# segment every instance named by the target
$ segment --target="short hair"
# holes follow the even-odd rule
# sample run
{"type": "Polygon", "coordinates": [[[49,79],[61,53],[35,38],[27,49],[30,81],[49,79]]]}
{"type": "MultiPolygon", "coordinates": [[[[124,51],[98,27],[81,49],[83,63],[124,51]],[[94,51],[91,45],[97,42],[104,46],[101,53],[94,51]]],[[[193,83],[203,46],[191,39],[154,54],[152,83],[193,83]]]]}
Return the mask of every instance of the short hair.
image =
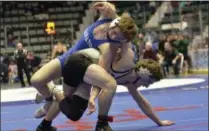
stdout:
{"type": "Polygon", "coordinates": [[[145,44],[145,46],[151,46],[152,48],[152,43],[149,41],[148,40],[145,44]]]}
{"type": "Polygon", "coordinates": [[[118,24],[117,25],[120,29],[124,35],[125,37],[128,41],[132,41],[137,34],[138,33],[138,29],[136,24],[135,23],[135,22],[128,13],[125,12],[125,14],[124,12],[120,18],[122,19],[120,19],[118,24]]]}
{"type": "Polygon", "coordinates": [[[136,63],[136,67],[135,70],[137,71],[142,67],[148,69],[153,76],[159,81],[161,79],[163,79],[163,73],[161,67],[159,63],[151,59],[143,59],[145,60],[141,60],[136,63]]]}

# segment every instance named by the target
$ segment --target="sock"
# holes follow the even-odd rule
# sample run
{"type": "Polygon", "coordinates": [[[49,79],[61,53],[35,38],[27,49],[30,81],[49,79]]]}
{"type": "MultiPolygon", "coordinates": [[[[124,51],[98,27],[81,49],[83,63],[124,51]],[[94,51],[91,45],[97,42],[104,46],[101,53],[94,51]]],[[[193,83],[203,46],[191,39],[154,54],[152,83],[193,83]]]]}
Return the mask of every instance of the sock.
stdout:
{"type": "Polygon", "coordinates": [[[43,119],[41,123],[39,124],[42,125],[44,127],[50,127],[52,123],[52,121],[48,121],[44,119],[43,119]]]}
{"type": "Polygon", "coordinates": [[[98,116],[98,122],[113,122],[113,116],[98,116]]]}

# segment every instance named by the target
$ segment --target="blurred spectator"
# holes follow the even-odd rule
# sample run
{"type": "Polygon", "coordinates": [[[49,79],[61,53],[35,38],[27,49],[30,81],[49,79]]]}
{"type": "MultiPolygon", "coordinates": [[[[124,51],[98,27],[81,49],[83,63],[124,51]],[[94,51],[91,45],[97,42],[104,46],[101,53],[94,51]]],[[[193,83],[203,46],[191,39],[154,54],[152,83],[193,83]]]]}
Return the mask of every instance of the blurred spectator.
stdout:
{"type": "Polygon", "coordinates": [[[28,68],[27,59],[26,61],[27,50],[23,48],[23,47],[22,43],[18,43],[17,46],[17,48],[14,52],[14,57],[16,61],[18,70],[18,76],[21,82],[22,87],[25,87],[25,84],[23,74],[23,69],[25,73],[27,78],[28,84],[31,85],[30,78],[30,76],[28,68]]]}
{"type": "Polygon", "coordinates": [[[186,73],[188,73],[191,68],[192,64],[191,66],[191,59],[188,53],[189,40],[184,37],[183,35],[179,34],[177,39],[174,43],[175,46],[178,51],[184,55],[184,64],[186,71],[187,69],[186,73]]]}
{"type": "Polygon", "coordinates": [[[132,44],[132,49],[134,52],[134,60],[136,63],[139,59],[137,51],[137,48],[135,44],[133,42],[132,44]]]}
{"type": "Polygon", "coordinates": [[[52,57],[51,58],[53,59],[59,56],[60,56],[67,51],[67,47],[61,42],[58,42],[54,47],[52,53],[52,57]]]}
{"type": "Polygon", "coordinates": [[[160,61],[161,58],[159,54],[155,51],[153,51],[151,42],[146,42],[145,46],[145,50],[144,48],[142,58],[145,59],[151,59],[156,61],[160,61]]]}
{"type": "Polygon", "coordinates": [[[10,58],[7,54],[3,54],[1,58],[2,59],[2,63],[3,63],[8,66],[10,62],[10,58]]]}
{"type": "Polygon", "coordinates": [[[9,70],[8,68],[9,74],[8,72],[9,76],[9,81],[10,83],[14,83],[19,82],[18,75],[17,66],[15,62],[16,61],[11,60],[9,66],[9,70]]]}
{"type": "Polygon", "coordinates": [[[4,57],[1,53],[0,55],[1,59],[0,64],[0,83],[8,83],[9,78],[8,77],[8,66],[5,62],[4,60],[6,59],[4,57]]]}
{"type": "Polygon", "coordinates": [[[15,47],[15,43],[14,40],[15,38],[13,34],[13,29],[11,28],[7,30],[7,42],[9,47],[15,47]]]}
{"type": "Polygon", "coordinates": [[[163,62],[162,64],[165,77],[166,76],[168,72],[169,74],[169,67],[173,67],[173,69],[175,76],[179,76],[180,72],[181,64],[181,59],[183,55],[176,50],[171,43],[167,42],[166,42],[164,46],[165,50],[164,53],[163,57],[164,56],[163,62]]]}
{"type": "Polygon", "coordinates": [[[177,40],[178,36],[179,35],[171,34],[167,37],[167,42],[168,42],[172,45],[174,45],[174,42],[177,40]]]}
{"type": "Polygon", "coordinates": [[[138,57],[141,57],[143,49],[145,48],[146,39],[145,38],[145,32],[140,32],[137,36],[136,47],[137,49],[138,57]]]}
{"type": "Polygon", "coordinates": [[[159,41],[160,41],[159,37],[159,33],[155,31],[152,32],[152,38],[153,36],[152,40],[153,38],[152,43],[152,47],[153,51],[154,51],[158,52],[159,48],[159,41]]]}
{"type": "Polygon", "coordinates": [[[73,33],[72,29],[69,29],[68,28],[67,33],[64,37],[63,43],[68,43],[67,48],[71,48],[72,47],[74,43],[73,42],[73,33]]]}
{"type": "Polygon", "coordinates": [[[3,62],[4,58],[3,54],[0,53],[0,62],[3,62]]]}
{"type": "Polygon", "coordinates": [[[159,36],[159,52],[161,55],[164,51],[164,44],[166,41],[166,35],[162,34],[159,36]]]}
{"type": "Polygon", "coordinates": [[[35,72],[36,71],[40,68],[40,66],[42,59],[40,57],[36,56],[35,57],[31,51],[28,51],[27,56],[27,60],[29,71],[30,74],[35,72]]]}

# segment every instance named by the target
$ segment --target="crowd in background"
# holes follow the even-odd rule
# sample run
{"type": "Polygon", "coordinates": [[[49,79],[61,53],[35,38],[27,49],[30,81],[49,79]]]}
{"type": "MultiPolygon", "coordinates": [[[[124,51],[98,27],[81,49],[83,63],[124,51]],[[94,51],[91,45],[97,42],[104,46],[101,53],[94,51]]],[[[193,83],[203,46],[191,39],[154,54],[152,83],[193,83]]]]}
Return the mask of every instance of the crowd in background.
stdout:
{"type": "MultiPolygon", "coordinates": [[[[16,49],[13,56],[8,56],[5,54],[0,54],[0,83],[5,83],[3,84],[12,83],[16,83],[20,82],[22,87],[24,87],[26,86],[24,78],[27,78],[27,81],[29,86],[31,85],[30,80],[31,76],[42,66],[42,62],[43,60],[37,54],[33,54],[33,52],[31,51],[29,51],[25,48],[24,48],[22,43],[18,42],[16,45],[16,49]]],[[[67,51],[67,47],[61,41],[57,41],[57,42],[54,46],[51,52],[51,56],[50,59],[53,59],[60,56],[67,51]]],[[[59,80],[59,83],[61,83],[61,80],[59,80]]]]}
{"type": "MultiPolygon", "coordinates": [[[[162,70],[165,76],[173,75],[177,77],[181,75],[182,73],[186,74],[191,72],[192,64],[191,57],[189,56],[188,47],[191,42],[189,38],[181,33],[175,33],[165,34],[157,32],[153,30],[147,30],[145,31],[140,31],[133,43],[135,46],[135,52],[137,52],[136,59],[152,59],[159,62],[162,68],[162,70]]],[[[26,85],[23,79],[27,77],[28,85],[30,85],[30,78],[36,70],[40,68],[43,60],[36,54],[31,51],[27,51],[27,49],[22,46],[20,49],[18,45],[23,44],[17,40],[17,36],[14,36],[12,29],[8,29],[7,34],[7,38],[8,46],[12,47],[16,47],[16,50],[14,50],[14,55],[10,57],[5,54],[0,54],[0,83],[13,83],[20,82],[23,87],[27,86],[26,85]],[[25,77],[24,76],[23,72],[25,72],[25,77]]],[[[64,2],[53,2],[47,2],[47,4],[41,4],[41,6],[38,2],[31,4],[29,1],[27,4],[27,8],[25,8],[25,13],[29,15],[34,15],[46,12],[49,7],[53,7],[53,4],[60,4],[64,2]]],[[[65,37],[62,42],[60,41],[54,42],[55,44],[52,50],[50,50],[51,54],[51,59],[55,58],[63,54],[67,49],[67,47],[71,47],[71,33],[70,35],[65,37]],[[69,44],[70,46],[65,47],[69,44]]],[[[4,10],[8,10],[17,6],[16,2],[11,2],[10,6],[3,6],[4,10]]],[[[150,2],[149,7],[154,11],[156,8],[156,2],[150,2]]],[[[177,7],[178,2],[172,2],[172,7],[177,7]]],[[[139,9],[144,8],[138,4],[137,8],[139,9]]],[[[58,34],[57,38],[54,39],[60,39],[58,34]]],[[[189,1],[185,4],[191,4],[189,1]]],[[[95,21],[98,17],[98,14],[95,18],[95,21]]]]}
{"type": "Polygon", "coordinates": [[[16,45],[16,49],[13,56],[8,56],[5,54],[0,54],[0,83],[6,83],[4,84],[11,83],[16,83],[20,82],[22,87],[24,87],[26,86],[24,78],[24,72],[27,79],[28,84],[29,86],[31,85],[30,80],[31,76],[41,65],[41,61],[42,61],[40,57],[33,54],[34,53],[30,51],[26,51],[28,50],[24,48],[22,43],[18,42],[16,45]]]}
{"type": "Polygon", "coordinates": [[[190,72],[191,70],[192,65],[191,63],[191,59],[188,52],[188,47],[190,42],[189,39],[181,34],[160,35],[160,36],[155,32],[150,32],[146,33],[140,32],[142,33],[139,33],[134,43],[136,46],[136,50],[138,53],[138,59],[152,59],[159,62],[161,65],[165,76],[169,76],[173,74],[177,77],[181,74],[181,72],[186,74],[190,72]]]}
{"type": "MultiPolygon", "coordinates": [[[[180,34],[161,35],[159,36],[156,32],[152,31],[153,32],[140,32],[133,43],[135,46],[135,50],[137,53],[137,59],[152,59],[158,61],[161,65],[165,76],[175,75],[177,77],[182,73],[189,73],[192,65],[191,63],[191,59],[188,53],[188,47],[190,42],[187,37],[180,34]]],[[[1,65],[0,83],[11,83],[20,82],[23,88],[25,86],[24,77],[23,73],[24,71],[29,85],[30,85],[30,77],[37,69],[41,67],[41,58],[35,54],[31,51],[27,51],[22,45],[22,43],[16,43],[16,49],[14,52],[14,56],[11,57],[1,54],[1,65]]],[[[69,43],[64,43],[60,41],[57,41],[53,48],[51,52],[51,60],[61,55],[68,50],[66,45],[69,43]]],[[[61,80],[58,82],[61,83],[61,80]]]]}

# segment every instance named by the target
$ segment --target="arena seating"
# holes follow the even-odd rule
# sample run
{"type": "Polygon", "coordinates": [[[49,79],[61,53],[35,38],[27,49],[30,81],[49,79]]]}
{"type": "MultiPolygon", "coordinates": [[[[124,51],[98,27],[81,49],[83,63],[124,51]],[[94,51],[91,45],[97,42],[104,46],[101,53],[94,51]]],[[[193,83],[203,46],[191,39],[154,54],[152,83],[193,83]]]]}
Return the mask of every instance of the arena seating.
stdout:
{"type": "MultiPolygon", "coordinates": [[[[209,9],[208,2],[204,1],[200,2],[202,1],[196,2],[198,1],[193,1],[188,5],[184,5],[182,8],[182,19],[183,21],[187,21],[189,25],[188,27],[194,32],[200,32],[199,20],[198,11],[200,10],[202,11],[202,15],[203,25],[204,26],[208,25],[208,15],[209,9]]],[[[163,19],[161,23],[161,25],[164,24],[173,23],[177,23],[181,21],[179,15],[180,14],[179,11],[178,4],[173,10],[172,14],[168,12],[166,13],[164,18],[163,19]]],[[[172,30],[168,30],[164,32],[169,32],[172,30]]]]}
{"type": "Polygon", "coordinates": [[[137,25],[139,28],[143,28],[143,26],[147,23],[151,16],[155,13],[156,9],[160,6],[162,2],[156,1],[155,0],[156,6],[154,7],[150,6],[150,2],[148,1],[142,1],[138,2],[134,1],[125,2],[121,1],[119,2],[115,2],[115,4],[118,10],[117,9],[118,14],[122,14],[125,11],[129,12],[136,21],[137,25]]]}
{"type": "MultiPolygon", "coordinates": [[[[37,19],[32,15],[27,15],[25,9],[28,5],[27,6],[27,2],[17,2],[15,6],[15,8],[9,8],[9,7],[11,3],[7,2],[1,2],[3,7],[6,7],[1,9],[1,26],[0,30],[1,34],[0,40],[1,38],[1,50],[4,51],[4,28],[7,27],[7,31],[10,29],[12,29],[14,37],[19,38],[20,40],[27,49],[32,51],[36,54],[40,54],[41,58],[46,58],[47,54],[52,50],[50,50],[51,36],[46,33],[44,29],[47,21],[54,21],[56,25],[56,27],[55,25],[56,31],[59,35],[60,36],[64,36],[69,35],[68,31],[71,26],[73,23],[74,31],[78,31],[78,25],[82,22],[82,18],[85,14],[85,11],[88,7],[88,2],[79,2],[79,4],[75,4],[72,2],[68,2],[68,4],[63,1],[58,4],[57,4],[53,2],[54,7],[50,5],[50,6],[44,13],[45,13],[49,16],[48,19],[37,19]],[[30,41],[28,41],[27,34],[26,26],[28,26],[29,40],[30,41]],[[28,46],[28,42],[29,42],[30,42],[30,47],[26,47],[28,46]]],[[[13,55],[14,47],[10,47],[3,53],[8,53],[9,56],[13,55]]],[[[37,5],[36,4],[40,5],[43,4],[46,8],[48,3],[46,2],[29,2],[33,5],[37,5]]]]}
{"type": "MultiPolygon", "coordinates": [[[[70,37],[69,30],[73,23],[74,33],[79,30],[79,24],[83,23],[82,19],[85,15],[85,10],[88,9],[88,2],[67,2],[61,1],[63,2],[29,2],[31,3],[25,2],[1,2],[3,9],[2,7],[0,11],[1,17],[1,26],[0,30],[1,34],[0,41],[1,39],[1,49],[5,54],[6,52],[9,56],[13,55],[13,50],[14,52],[15,47],[9,47],[4,51],[5,43],[4,30],[6,26],[7,30],[12,30],[13,34],[16,39],[20,40],[27,49],[32,51],[40,56],[44,59],[51,54],[51,46],[50,48],[51,41],[51,36],[45,32],[44,27],[47,21],[54,21],[56,25],[56,31],[59,36],[66,37],[70,37]],[[36,19],[35,14],[34,13],[30,14],[25,10],[29,5],[35,7],[43,5],[45,10],[41,13],[48,15],[48,19],[36,19]],[[27,35],[27,28],[28,26],[29,41],[27,35]]],[[[132,14],[133,18],[137,21],[137,25],[141,28],[150,18],[154,13],[161,2],[156,2],[156,7],[151,7],[149,2],[125,2],[119,1],[121,2],[114,2],[118,10],[116,11],[120,14],[125,11],[127,11],[132,14]]],[[[69,43],[64,43],[68,46],[69,43]]]]}

